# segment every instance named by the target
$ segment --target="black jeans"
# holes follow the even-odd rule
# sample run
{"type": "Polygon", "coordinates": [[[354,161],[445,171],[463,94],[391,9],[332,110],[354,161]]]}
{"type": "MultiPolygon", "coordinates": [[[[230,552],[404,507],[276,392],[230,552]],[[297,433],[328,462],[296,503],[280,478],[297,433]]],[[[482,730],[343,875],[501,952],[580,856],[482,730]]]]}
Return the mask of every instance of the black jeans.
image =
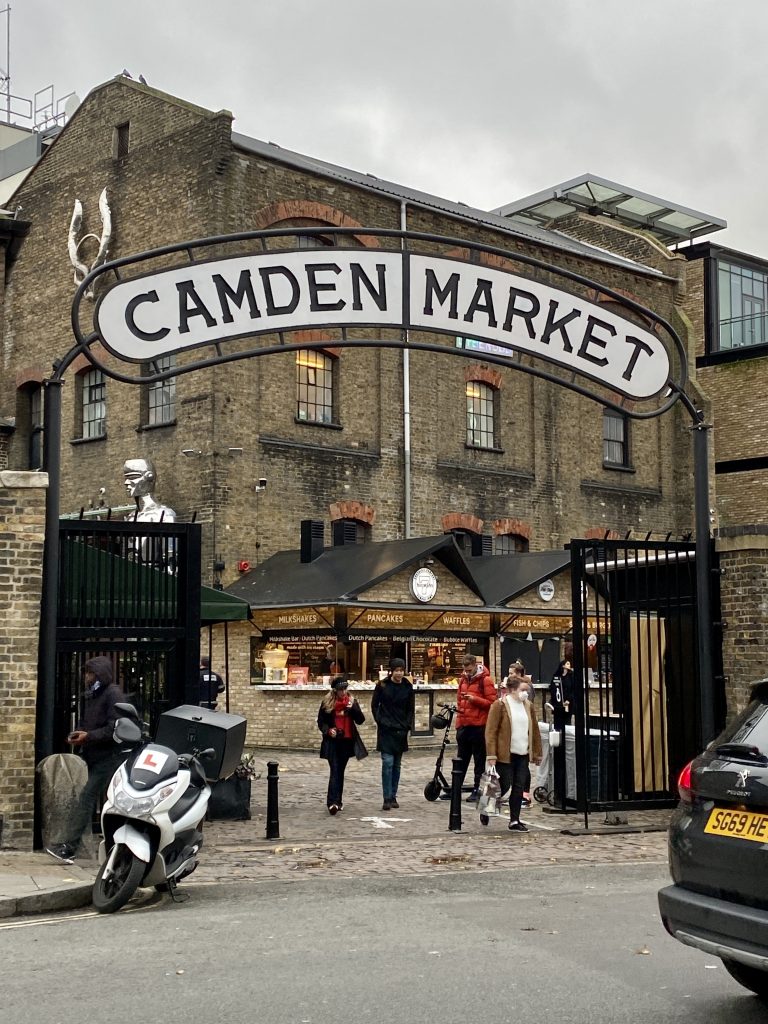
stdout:
{"type": "Polygon", "coordinates": [[[329,750],[329,762],[330,774],[327,795],[327,807],[334,805],[341,806],[343,799],[344,775],[348,761],[354,754],[354,742],[350,739],[335,737],[329,750]]]}
{"type": "Polygon", "coordinates": [[[88,779],[83,789],[67,828],[67,832],[62,842],[76,849],[83,835],[90,827],[96,805],[100,797],[104,794],[111,779],[117,769],[126,759],[125,753],[108,749],[100,759],[90,764],[88,768],[88,779]]]}
{"type": "Polygon", "coordinates": [[[485,726],[466,725],[458,728],[456,733],[458,758],[461,760],[462,784],[466,775],[470,762],[474,757],[474,780],[473,789],[478,789],[481,777],[485,768],[486,749],[485,740],[485,726]]]}
{"type": "Polygon", "coordinates": [[[519,821],[526,775],[528,770],[529,754],[511,754],[511,763],[497,761],[495,766],[500,778],[502,795],[510,792],[509,800],[510,818],[511,822],[519,821]]]}

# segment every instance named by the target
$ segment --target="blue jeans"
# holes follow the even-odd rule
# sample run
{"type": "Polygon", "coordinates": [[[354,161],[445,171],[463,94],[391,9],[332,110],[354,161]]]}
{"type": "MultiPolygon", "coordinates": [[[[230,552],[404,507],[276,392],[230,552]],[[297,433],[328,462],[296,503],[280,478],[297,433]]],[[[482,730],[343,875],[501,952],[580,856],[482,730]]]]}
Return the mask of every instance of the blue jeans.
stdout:
{"type": "Polygon", "coordinates": [[[400,777],[402,753],[396,754],[381,752],[382,772],[382,780],[383,800],[389,800],[396,798],[400,777]]]}

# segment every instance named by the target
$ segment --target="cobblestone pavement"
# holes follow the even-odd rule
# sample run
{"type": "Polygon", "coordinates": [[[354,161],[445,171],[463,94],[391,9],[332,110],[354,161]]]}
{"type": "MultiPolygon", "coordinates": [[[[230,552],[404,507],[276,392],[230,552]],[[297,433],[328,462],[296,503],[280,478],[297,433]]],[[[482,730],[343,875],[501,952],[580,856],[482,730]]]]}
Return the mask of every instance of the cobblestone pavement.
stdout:
{"type": "MultiPolygon", "coordinates": [[[[206,843],[199,868],[188,883],[289,880],[320,875],[339,864],[350,877],[381,873],[415,875],[498,869],[512,863],[541,866],[566,863],[657,863],[666,861],[666,825],[670,812],[629,812],[629,825],[658,831],[563,835],[561,829],[582,829],[583,816],[548,814],[537,804],[522,814],[531,831],[527,834],[508,832],[505,818],[494,819],[484,828],[473,805],[462,803],[463,828],[461,833],[448,832],[449,803],[425,801],[422,790],[434,771],[435,752],[417,751],[405,756],[399,795],[400,810],[382,812],[379,755],[348,765],[343,812],[332,818],[325,808],[327,765],[314,754],[258,751],[256,757],[261,777],[252,783],[252,820],[240,822],[217,821],[206,824],[206,843]],[[271,759],[280,762],[280,841],[265,840],[266,762],[271,759]]],[[[592,817],[590,825],[603,826],[603,815],[592,817]]]]}

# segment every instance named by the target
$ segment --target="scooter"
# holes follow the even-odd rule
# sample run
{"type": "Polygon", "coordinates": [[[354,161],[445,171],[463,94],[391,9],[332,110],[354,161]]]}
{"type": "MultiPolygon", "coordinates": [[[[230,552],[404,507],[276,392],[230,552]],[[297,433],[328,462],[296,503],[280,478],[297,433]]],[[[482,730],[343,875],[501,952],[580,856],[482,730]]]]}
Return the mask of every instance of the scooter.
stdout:
{"type": "Polygon", "coordinates": [[[453,719],[458,710],[456,705],[440,704],[441,712],[432,716],[430,721],[433,729],[438,730],[444,729],[443,739],[436,762],[434,776],[426,785],[424,789],[425,799],[431,802],[438,800],[443,793],[450,794],[451,788],[442,771],[442,766],[446,747],[449,741],[448,737],[453,719]]]}
{"type": "Polygon", "coordinates": [[[101,816],[103,838],[99,848],[100,867],[93,887],[92,902],[97,911],[104,913],[117,911],[127,903],[138,888],[154,886],[158,891],[167,892],[176,900],[175,890],[179,881],[193,872],[198,864],[197,855],[203,843],[202,826],[211,792],[200,761],[216,757],[214,749],[178,754],[170,748],[147,741],[135,708],[128,704],[116,704],[121,716],[115,724],[113,737],[123,750],[132,751],[126,762],[117,769],[110,783],[101,816]]]}

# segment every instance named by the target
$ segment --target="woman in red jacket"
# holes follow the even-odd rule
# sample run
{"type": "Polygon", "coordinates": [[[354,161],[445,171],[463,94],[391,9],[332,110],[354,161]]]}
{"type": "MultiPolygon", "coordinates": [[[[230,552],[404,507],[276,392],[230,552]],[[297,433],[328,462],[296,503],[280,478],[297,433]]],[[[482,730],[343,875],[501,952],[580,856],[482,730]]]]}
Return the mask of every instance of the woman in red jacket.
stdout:
{"type": "Polygon", "coordinates": [[[456,720],[458,756],[461,761],[462,773],[462,783],[468,769],[470,760],[474,759],[474,780],[473,789],[467,800],[476,802],[479,797],[479,789],[480,779],[484,771],[486,755],[485,730],[490,708],[496,699],[496,689],[488,670],[474,655],[468,654],[463,657],[463,671],[459,684],[457,698],[458,712],[456,720]]]}

